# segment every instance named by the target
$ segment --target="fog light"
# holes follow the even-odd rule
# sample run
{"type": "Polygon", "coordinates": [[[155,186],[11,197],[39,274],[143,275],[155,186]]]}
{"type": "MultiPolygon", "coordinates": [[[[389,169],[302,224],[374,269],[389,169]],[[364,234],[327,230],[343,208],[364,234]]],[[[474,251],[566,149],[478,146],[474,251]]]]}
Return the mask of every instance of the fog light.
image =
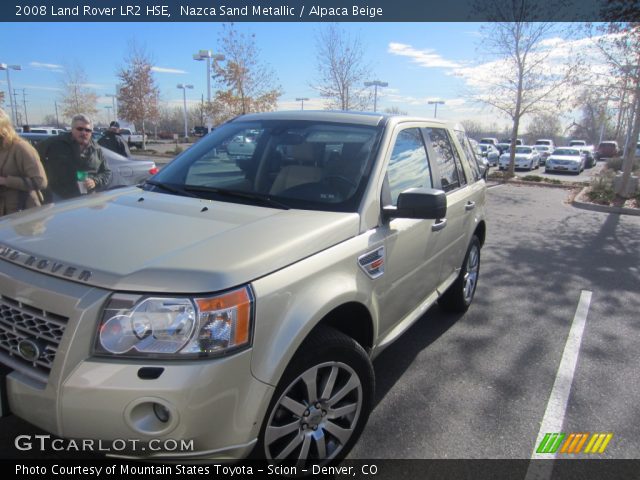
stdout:
{"type": "Polygon", "coordinates": [[[169,421],[170,417],[170,413],[168,409],[164,406],[158,403],[154,403],[153,406],[153,411],[158,420],[163,423],[167,423],[169,421]]]}

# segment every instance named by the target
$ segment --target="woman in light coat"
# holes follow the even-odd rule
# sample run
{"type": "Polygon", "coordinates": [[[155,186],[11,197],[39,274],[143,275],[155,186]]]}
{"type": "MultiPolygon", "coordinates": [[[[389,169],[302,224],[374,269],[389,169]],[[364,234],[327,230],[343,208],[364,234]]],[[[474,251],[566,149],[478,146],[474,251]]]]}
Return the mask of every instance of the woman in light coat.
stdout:
{"type": "Polygon", "coordinates": [[[37,152],[30,144],[18,136],[13,127],[10,117],[0,108],[0,215],[5,215],[28,208],[40,205],[42,196],[40,191],[47,187],[47,178],[37,152]]]}

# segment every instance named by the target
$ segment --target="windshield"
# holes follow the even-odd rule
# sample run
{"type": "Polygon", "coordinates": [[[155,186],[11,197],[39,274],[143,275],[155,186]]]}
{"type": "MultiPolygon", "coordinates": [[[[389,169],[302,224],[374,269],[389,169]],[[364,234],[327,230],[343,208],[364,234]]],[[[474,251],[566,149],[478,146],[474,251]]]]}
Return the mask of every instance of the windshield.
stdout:
{"type": "Polygon", "coordinates": [[[532,149],[529,147],[516,147],[516,153],[524,154],[528,154],[532,153],[532,149]]]}
{"type": "Polygon", "coordinates": [[[577,156],[581,155],[580,154],[580,151],[575,149],[557,149],[552,153],[555,155],[577,156]]]}
{"type": "Polygon", "coordinates": [[[219,127],[164,168],[145,189],[171,194],[196,195],[201,198],[273,206],[334,211],[357,211],[371,166],[372,152],[379,136],[379,129],[374,127],[307,121],[270,120],[259,122],[232,122],[219,127]]]}

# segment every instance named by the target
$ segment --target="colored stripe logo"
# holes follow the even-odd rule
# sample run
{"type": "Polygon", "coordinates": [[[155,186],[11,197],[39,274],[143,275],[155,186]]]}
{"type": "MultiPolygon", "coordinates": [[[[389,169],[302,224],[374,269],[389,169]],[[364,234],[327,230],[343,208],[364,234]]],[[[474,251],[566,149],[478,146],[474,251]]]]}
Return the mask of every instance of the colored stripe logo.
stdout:
{"type": "Polygon", "coordinates": [[[613,433],[571,433],[567,434],[563,433],[546,433],[540,444],[536,450],[536,453],[543,454],[553,454],[557,453],[566,454],[603,454],[613,436],[613,433]]]}

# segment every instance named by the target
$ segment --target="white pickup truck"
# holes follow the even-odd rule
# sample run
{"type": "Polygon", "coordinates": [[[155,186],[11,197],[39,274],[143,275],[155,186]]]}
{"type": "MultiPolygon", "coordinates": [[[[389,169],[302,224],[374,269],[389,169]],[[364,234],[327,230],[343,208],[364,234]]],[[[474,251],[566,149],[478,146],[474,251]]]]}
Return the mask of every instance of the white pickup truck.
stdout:
{"type": "Polygon", "coordinates": [[[139,134],[132,130],[128,128],[121,128],[119,132],[123,139],[128,143],[129,147],[135,147],[139,149],[142,149],[147,140],[146,134],[139,134]]]}

